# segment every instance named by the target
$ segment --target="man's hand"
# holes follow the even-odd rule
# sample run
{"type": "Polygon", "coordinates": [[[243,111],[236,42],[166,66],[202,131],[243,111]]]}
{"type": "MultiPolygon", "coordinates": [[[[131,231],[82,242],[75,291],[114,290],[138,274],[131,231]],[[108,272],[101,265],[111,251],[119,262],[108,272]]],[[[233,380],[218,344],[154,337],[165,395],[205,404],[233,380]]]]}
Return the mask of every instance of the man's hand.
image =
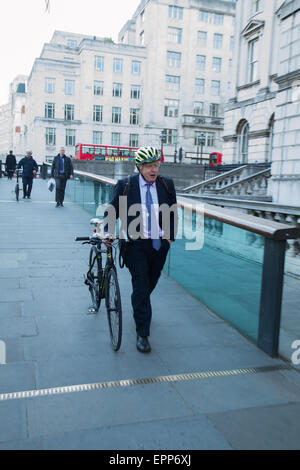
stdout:
{"type": "Polygon", "coordinates": [[[70,179],[73,179],[73,175],[70,175],[70,179]]]}
{"type": "Polygon", "coordinates": [[[33,170],[33,174],[36,175],[37,173],[37,171],[35,170],[33,170]]]}

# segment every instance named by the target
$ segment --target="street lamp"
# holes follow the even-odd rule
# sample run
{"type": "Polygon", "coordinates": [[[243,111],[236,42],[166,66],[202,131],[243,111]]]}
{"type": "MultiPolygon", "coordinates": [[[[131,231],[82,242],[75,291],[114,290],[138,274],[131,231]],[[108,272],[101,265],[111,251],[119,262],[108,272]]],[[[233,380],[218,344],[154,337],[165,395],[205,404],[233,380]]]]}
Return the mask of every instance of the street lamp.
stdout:
{"type": "Polygon", "coordinates": [[[165,129],[163,130],[162,131],[160,135],[161,145],[161,152],[163,155],[163,144],[167,142],[166,130],[165,129]]]}
{"type": "Polygon", "coordinates": [[[202,166],[203,147],[205,144],[206,137],[204,133],[201,133],[197,138],[197,163],[198,165],[199,149],[199,144],[201,147],[201,158],[200,162],[202,166]]]}

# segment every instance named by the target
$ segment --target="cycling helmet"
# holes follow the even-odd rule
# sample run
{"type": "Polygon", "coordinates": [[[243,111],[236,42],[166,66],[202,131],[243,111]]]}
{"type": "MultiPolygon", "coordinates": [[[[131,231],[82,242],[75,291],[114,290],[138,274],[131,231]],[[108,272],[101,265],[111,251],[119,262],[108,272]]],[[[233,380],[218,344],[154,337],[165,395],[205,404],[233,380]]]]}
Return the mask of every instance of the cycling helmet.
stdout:
{"type": "Polygon", "coordinates": [[[157,149],[156,148],[149,146],[151,147],[143,147],[139,148],[136,152],[135,161],[136,165],[140,166],[140,165],[153,162],[158,161],[161,159],[160,155],[157,149]]]}

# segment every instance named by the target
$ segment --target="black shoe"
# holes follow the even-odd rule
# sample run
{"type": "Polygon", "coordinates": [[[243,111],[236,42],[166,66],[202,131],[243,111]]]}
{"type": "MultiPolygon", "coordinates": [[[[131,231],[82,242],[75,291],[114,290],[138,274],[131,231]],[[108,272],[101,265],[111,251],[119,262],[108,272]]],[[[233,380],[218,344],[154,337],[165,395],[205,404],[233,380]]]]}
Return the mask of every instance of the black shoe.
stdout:
{"type": "Polygon", "coordinates": [[[59,207],[60,205],[60,203],[58,201],[56,204],[56,207],[59,207]]]}
{"type": "Polygon", "coordinates": [[[63,207],[64,207],[63,203],[60,203],[60,206],[63,207]]]}
{"type": "Polygon", "coordinates": [[[31,197],[29,196],[27,196],[27,199],[31,199],[31,197]]]}
{"type": "Polygon", "coordinates": [[[137,347],[138,351],[142,352],[143,353],[149,353],[151,352],[151,348],[147,337],[143,337],[138,335],[137,338],[137,347]]]}

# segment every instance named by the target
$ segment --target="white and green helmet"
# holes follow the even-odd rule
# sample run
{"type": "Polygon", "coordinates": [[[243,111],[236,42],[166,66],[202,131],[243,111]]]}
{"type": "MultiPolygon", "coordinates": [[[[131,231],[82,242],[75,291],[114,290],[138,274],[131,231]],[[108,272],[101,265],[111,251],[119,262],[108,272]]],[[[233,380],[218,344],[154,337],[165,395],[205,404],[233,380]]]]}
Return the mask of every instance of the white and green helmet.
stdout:
{"type": "Polygon", "coordinates": [[[135,161],[136,165],[139,166],[143,164],[158,161],[161,159],[159,152],[156,148],[149,146],[151,147],[143,147],[139,148],[136,152],[135,161]]]}

